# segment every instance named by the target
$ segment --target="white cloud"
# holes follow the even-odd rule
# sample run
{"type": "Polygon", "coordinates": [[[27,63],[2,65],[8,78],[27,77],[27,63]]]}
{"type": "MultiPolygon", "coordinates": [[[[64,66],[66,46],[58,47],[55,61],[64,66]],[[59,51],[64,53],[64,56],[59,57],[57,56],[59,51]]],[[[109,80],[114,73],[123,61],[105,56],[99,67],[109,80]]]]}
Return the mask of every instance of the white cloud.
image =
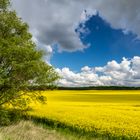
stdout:
{"type": "Polygon", "coordinates": [[[90,9],[84,8],[87,10],[84,10],[81,14],[80,18],[80,22],[85,22],[91,17],[94,15],[95,15],[99,12],[98,11],[94,9],[90,9]]]}
{"type": "MultiPolygon", "coordinates": [[[[29,24],[30,28],[30,30],[35,38],[37,38],[38,42],[42,45],[51,45],[55,43],[59,43],[59,51],[67,51],[71,52],[79,50],[83,50],[89,46],[84,46],[79,39],[78,35],[75,33],[75,29],[79,22],[85,22],[90,16],[95,14],[98,10],[100,14],[107,22],[109,22],[113,28],[120,28],[124,30],[124,33],[129,33],[127,32],[131,31],[136,34],[140,37],[139,22],[140,24],[140,0],[12,0],[13,6],[21,17],[29,24]],[[86,12],[82,12],[86,10],[86,12]]],[[[89,31],[81,30],[83,29],[79,30],[87,33],[89,31]]]]}
{"type": "Polygon", "coordinates": [[[86,66],[82,68],[81,69],[82,72],[87,72],[91,71],[91,68],[87,66],[86,66]]]}
{"type": "Polygon", "coordinates": [[[131,59],[129,59],[123,58],[120,64],[115,61],[114,60],[109,62],[103,67],[97,67],[91,68],[87,66],[83,67],[79,73],[76,73],[72,71],[68,68],[58,69],[56,70],[60,75],[62,78],[59,82],[58,80],[58,84],[62,86],[74,86],[72,87],[79,86],[95,86],[99,85],[106,86],[113,85],[132,86],[140,86],[140,57],[136,56],[131,59]]]}

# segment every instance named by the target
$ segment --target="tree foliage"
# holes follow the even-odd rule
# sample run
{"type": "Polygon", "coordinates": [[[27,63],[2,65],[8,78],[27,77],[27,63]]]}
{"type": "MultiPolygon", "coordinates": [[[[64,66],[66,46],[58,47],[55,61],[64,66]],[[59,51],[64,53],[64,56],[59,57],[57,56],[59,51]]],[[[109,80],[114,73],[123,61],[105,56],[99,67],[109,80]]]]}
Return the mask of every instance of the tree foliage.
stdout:
{"type": "Polygon", "coordinates": [[[33,93],[28,92],[28,86],[31,85],[44,85],[51,86],[55,84],[55,82],[58,78],[58,76],[52,66],[50,66],[44,62],[42,58],[45,52],[37,50],[35,44],[32,40],[32,35],[29,33],[28,28],[29,28],[27,24],[23,22],[21,18],[17,17],[16,12],[9,9],[10,4],[9,0],[0,0],[0,107],[4,106],[5,104],[9,104],[13,106],[18,106],[22,107],[27,105],[29,100],[33,99],[34,100],[39,100],[43,101],[43,97],[40,93],[36,92],[31,92],[33,93]]]}

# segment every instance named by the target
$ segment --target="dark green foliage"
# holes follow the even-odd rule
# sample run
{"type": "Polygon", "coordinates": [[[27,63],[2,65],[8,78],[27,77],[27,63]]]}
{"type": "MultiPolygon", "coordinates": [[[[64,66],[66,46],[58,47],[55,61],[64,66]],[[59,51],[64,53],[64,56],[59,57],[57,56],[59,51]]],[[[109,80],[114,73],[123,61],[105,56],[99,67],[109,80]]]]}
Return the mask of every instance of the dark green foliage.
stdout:
{"type": "Polygon", "coordinates": [[[140,90],[140,87],[132,87],[118,86],[91,86],[89,87],[58,87],[59,90],[140,90]]]}
{"type": "Polygon", "coordinates": [[[37,100],[43,102],[45,101],[45,99],[40,93],[40,92],[29,93],[29,86],[32,85],[46,85],[52,88],[55,84],[55,80],[57,80],[58,76],[53,67],[45,63],[42,59],[45,53],[36,49],[36,45],[32,42],[32,36],[29,32],[28,29],[28,25],[21,20],[21,19],[17,17],[16,12],[10,10],[9,5],[10,4],[8,0],[0,0],[0,107],[4,107],[8,105],[12,106],[17,109],[25,109],[30,101],[33,100],[37,100]]]}
{"type": "Polygon", "coordinates": [[[0,12],[5,11],[8,7],[10,3],[9,0],[0,0],[0,12]]]}
{"type": "Polygon", "coordinates": [[[10,125],[11,124],[21,120],[23,118],[23,114],[26,114],[24,112],[27,110],[24,110],[20,111],[22,110],[8,109],[0,108],[0,126],[10,125]]]}
{"type": "Polygon", "coordinates": [[[0,126],[7,125],[10,123],[10,116],[8,111],[6,110],[0,109],[0,126]]]}

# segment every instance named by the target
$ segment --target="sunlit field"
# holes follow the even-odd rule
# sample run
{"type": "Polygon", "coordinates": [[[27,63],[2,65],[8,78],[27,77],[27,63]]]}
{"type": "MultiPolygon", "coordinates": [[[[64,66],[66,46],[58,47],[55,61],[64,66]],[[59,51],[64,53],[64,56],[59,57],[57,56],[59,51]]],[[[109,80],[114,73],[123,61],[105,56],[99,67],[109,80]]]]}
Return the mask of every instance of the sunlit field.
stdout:
{"type": "Polygon", "coordinates": [[[44,91],[43,93],[47,98],[47,104],[42,105],[40,104],[32,104],[34,110],[29,112],[29,115],[35,116],[45,120],[45,119],[54,122],[58,125],[63,127],[70,128],[70,129],[85,135],[98,136],[106,138],[117,139],[140,139],[140,91],[107,91],[99,90],[101,91],[94,90],[84,91],[65,91],[57,90],[55,91],[44,91]]]}

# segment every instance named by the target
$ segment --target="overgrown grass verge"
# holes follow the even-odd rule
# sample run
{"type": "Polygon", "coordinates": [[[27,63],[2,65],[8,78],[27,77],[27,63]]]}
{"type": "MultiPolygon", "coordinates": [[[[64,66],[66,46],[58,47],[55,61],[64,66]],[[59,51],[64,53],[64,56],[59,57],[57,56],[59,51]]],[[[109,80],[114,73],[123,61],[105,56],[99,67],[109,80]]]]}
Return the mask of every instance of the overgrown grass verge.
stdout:
{"type": "Polygon", "coordinates": [[[46,129],[42,127],[44,126],[38,125],[37,125],[31,121],[24,120],[20,120],[22,121],[15,123],[17,124],[14,124],[7,126],[0,127],[0,140],[75,140],[70,138],[72,138],[69,134],[69,137],[67,137],[54,129],[46,129]]]}
{"type": "Polygon", "coordinates": [[[48,120],[43,121],[39,119],[33,119],[33,122],[38,125],[43,126],[43,128],[45,128],[51,130],[55,130],[63,135],[67,137],[67,140],[108,140],[107,138],[103,137],[99,136],[101,137],[93,135],[91,135],[87,134],[89,133],[83,133],[82,131],[75,129],[71,129],[71,127],[69,126],[64,125],[54,121],[48,120]]]}
{"type": "Polygon", "coordinates": [[[74,126],[70,126],[66,124],[62,123],[58,121],[53,120],[45,118],[40,118],[32,116],[30,116],[30,119],[33,120],[36,124],[43,125],[44,128],[53,129],[54,129],[65,135],[69,134],[74,137],[75,137],[75,140],[137,140],[137,138],[131,137],[130,136],[128,137],[124,135],[120,136],[113,136],[111,133],[107,132],[101,133],[103,134],[98,133],[98,130],[93,131],[89,132],[90,131],[86,131],[83,129],[79,129],[78,127],[74,126]]]}

